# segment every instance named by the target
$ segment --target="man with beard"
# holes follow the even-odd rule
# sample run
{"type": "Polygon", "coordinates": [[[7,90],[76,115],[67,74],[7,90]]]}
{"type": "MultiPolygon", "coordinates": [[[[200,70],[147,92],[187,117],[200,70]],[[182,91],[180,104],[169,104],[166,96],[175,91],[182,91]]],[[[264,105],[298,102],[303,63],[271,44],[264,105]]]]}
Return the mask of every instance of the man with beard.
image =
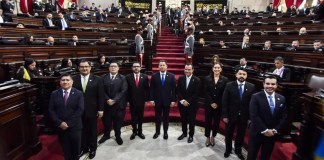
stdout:
{"type": "Polygon", "coordinates": [[[225,158],[229,157],[232,151],[232,141],[233,133],[236,126],[237,128],[235,143],[235,153],[240,159],[244,159],[242,152],[242,148],[244,140],[244,137],[249,118],[249,104],[250,100],[255,88],[254,84],[245,81],[247,77],[247,72],[245,68],[240,67],[236,71],[236,76],[237,80],[227,83],[223,95],[222,104],[222,114],[223,120],[226,124],[226,130],[225,137],[226,149],[224,155],[225,158]]]}
{"type": "Polygon", "coordinates": [[[261,160],[269,160],[274,146],[276,136],[280,131],[283,127],[286,119],[285,97],[275,92],[278,83],[276,77],[269,76],[265,78],[263,84],[264,90],[257,93],[252,96],[250,103],[250,112],[251,126],[249,136],[248,160],[255,160],[257,157],[259,149],[262,147],[261,154],[261,160]]]}

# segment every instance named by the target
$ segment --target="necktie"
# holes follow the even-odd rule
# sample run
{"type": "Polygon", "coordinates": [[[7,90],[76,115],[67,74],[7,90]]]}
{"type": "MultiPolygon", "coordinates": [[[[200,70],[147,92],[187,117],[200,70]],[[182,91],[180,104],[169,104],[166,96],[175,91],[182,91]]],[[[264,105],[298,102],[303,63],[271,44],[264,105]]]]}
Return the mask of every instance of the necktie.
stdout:
{"type": "Polygon", "coordinates": [[[87,85],[87,78],[85,77],[83,77],[83,81],[82,86],[84,94],[85,93],[87,85]]]}
{"type": "Polygon", "coordinates": [[[112,82],[114,80],[115,76],[112,75],[111,78],[112,82]]]}
{"type": "Polygon", "coordinates": [[[139,82],[138,74],[136,74],[135,81],[137,89],[138,88],[139,82]]]}
{"type": "Polygon", "coordinates": [[[271,95],[269,97],[268,95],[269,101],[269,103],[272,115],[274,113],[274,109],[275,109],[274,103],[271,95]]]}
{"type": "Polygon", "coordinates": [[[186,80],[186,89],[188,89],[188,86],[190,82],[190,78],[187,77],[186,80]]]}
{"type": "Polygon", "coordinates": [[[240,99],[242,99],[243,93],[243,86],[242,88],[243,84],[239,84],[239,87],[240,99]]]}
{"type": "Polygon", "coordinates": [[[65,105],[66,105],[68,97],[69,96],[67,91],[65,89],[64,91],[64,101],[65,105]]]}
{"type": "Polygon", "coordinates": [[[162,74],[161,83],[162,81],[162,87],[164,87],[165,77],[164,78],[165,74],[162,74]]]}

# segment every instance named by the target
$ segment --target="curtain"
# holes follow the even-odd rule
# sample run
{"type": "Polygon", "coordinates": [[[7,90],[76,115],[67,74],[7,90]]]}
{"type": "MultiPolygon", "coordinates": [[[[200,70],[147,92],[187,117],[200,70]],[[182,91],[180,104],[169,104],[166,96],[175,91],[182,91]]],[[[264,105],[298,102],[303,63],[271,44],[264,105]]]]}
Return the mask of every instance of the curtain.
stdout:
{"type": "Polygon", "coordinates": [[[295,0],[285,0],[286,4],[286,7],[289,8],[293,5],[294,1],[295,0]]]}
{"type": "Polygon", "coordinates": [[[278,5],[280,1],[281,0],[274,0],[273,4],[273,8],[275,8],[277,5],[278,7],[278,5]]]}
{"type": "Polygon", "coordinates": [[[304,0],[296,0],[296,8],[297,8],[301,5],[304,0]]]}
{"type": "Polygon", "coordinates": [[[20,5],[19,3],[22,14],[23,13],[27,13],[28,11],[28,5],[27,1],[29,0],[20,0],[20,5]]]}

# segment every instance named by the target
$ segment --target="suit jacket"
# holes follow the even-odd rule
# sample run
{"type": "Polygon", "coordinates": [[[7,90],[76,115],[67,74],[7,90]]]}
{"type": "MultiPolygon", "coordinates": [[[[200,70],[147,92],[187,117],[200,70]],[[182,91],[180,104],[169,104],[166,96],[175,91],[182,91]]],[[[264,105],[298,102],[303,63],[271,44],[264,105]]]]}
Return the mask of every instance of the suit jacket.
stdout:
{"type": "Polygon", "coordinates": [[[3,13],[11,13],[10,9],[13,9],[11,5],[9,4],[11,3],[6,3],[5,1],[1,1],[1,7],[3,11],[3,13]]]}
{"type": "Polygon", "coordinates": [[[114,80],[111,80],[110,78],[110,74],[107,74],[103,76],[102,81],[103,79],[104,95],[104,107],[108,107],[114,109],[124,110],[126,106],[126,98],[128,86],[127,87],[127,82],[125,76],[121,75],[122,74],[117,74],[114,80]],[[112,106],[107,106],[109,105],[105,102],[110,99],[113,99],[115,102],[116,103],[112,106]]]}
{"type": "Polygon", "coordinates": [[[96,13],[96,20],[99,21],[106,21],[107,17],[106,18],[105,14],[101,13],[103,14],[96,13]]]}
{"type": "Polygon", "coordinates": [[[171,103],[176,101],[176,84],[174,74],[170,73],[171,72],[166,72],[165,78],[164,87],[162,87],[160,71],[152,75],[150,85],[150,100],[155,102],[155,104],[159,106],[160,105],[164,104],[169,106],[171,103]]]}
{"type": "Polygon", "coordinates": [[[49,106],[49,114],[53,121],[55,126],[59,127],[62,122],[66,122],[70,129],[82,129],[82,124],[81,117],[84,110],[84,98],[82,92],[74,88],[72,88],[70,92],[69,96],[67,100],[67,104],[66,105],[64,104],[63,91],[62,89],[58,89],[52,92],[50,99],[49,106]]]}
{"type": "MultiPolygon", "coordinates": [[[[62,30],[62,24],[61,19],[58,19],[56,22],[56,27],[57,25],[59,29],[62,30]]],[[[67,19],[63,19],[66,21],[67,27],[68,28],[70,28],[71,27],[70,23],[67,19]]]]}
{"type": "Polygon", "coordinates": [[[250,43],[244,44],[246,45],[242,48],[243,44],[242,42],[241,47],[242,49],[250,49],[251,45],[250,43]]]}
{"type": "Polygon", "coordinates": [[[254,92],[255,88],[254,84],[247,82],[245,82],[242,100],[241,100],[239,92],[239,87],[237,83],[237,81],[233,81],[228,83],[227,84],[224,91],[222,99],[222,117],[224,118],[228,118],[230,122],[231,121],[235,121],[240,112],[241,112],[242,120],[244,120],[244,121],[249,119],[249,104],[251,97],[254,92]]]}
{"type": "MultiPolygon", "coordinates": [[[[85,92],[83,93],[84,97],[84,114],[82,114],[86,117],[96,117],[98,113],[98,111],[103,111],[103,104],[104,106],[103,99],[103,86],[102,81],[100,77],[92,74],[90,74],[88,80],[85,92]]],[[[80,74],[73,77],[73,82],[74,80],[73,87],[75,88],[82,92],[83,92],[82,84],[81,80],[81,76],[80,74]]]]}
{"type": "Polygon", "coordinates": [[[185,42],[185,46],[184,53],[188,55],[188,56],[192,56],[194,53],[193,54],[194,42],[195,40],[193,35],[189,35],[189,37],[188,35],[185,42]]]}
{"type": "Polygon", "coordinates": [[[250,134],[251,136],[255,136],[259,134],[267,129],[276,129],[278,133],[283,128],[286,118],[286,116],[285,97],[279,94],[275,93],[274,99],[272,100],[275,100],[275,105],[274,114],[271,113],[271,111],[268,100],[264,91],[263,90],[259,92],[254,94],[251,99],[250,104],[250,117],[252,124],[251,122],[250,134]]]}
{"type": "MultiPolygon", "coordinates": [[[[46,18],[44,19],[43,19],[42,23],[44,27],[50,27],[50,24],[48,19],[46,18]]],[[[52,24],[55,25],[55,22],[52,18],[52,24]]]]}
{"type": "Polygon", "coordinates": [[[191,107],[197,108],[198,106],[198,99],[200,87],[200,79],[197,77],[193,75],[192,76],[189,82],[188,87],[187,89],[186,86],[186,75],[182,76],[178,79],[177,88],[178,101],[185,100],[189,103],[191,107]]]}
{"type": "MultiPolygon", "coordinates": [[[[285,67],[282,74],[280,81],[287,82],[289,82],[291,79],[291,70],[290,69],[285,67]]],[[[276,68],[273,68],[272,70],[272,74],[274,72],[276,68]]]]}
{"type": "Polygon", "coordinates": [[[131,106],[144,106],[145,102],[149,100],[149,82],[148,77],[146,74],[140,73],[138,79],[139,77],[139,83],[137,88],[136,86],[134,74],[135,73],[132,73],[128,75],[127,74],[126,78],[128,86],[128,94],[127,98],[131,106]]]}
{"type": "Polygon", "coordinates": [[[221,75],[216,85],[214,79],[214,78],[212,74],[210,75],[205,77],[204,85],[205,101],[205,105],[206,107],[211,105],[212,103],[216,103],[220,108],[222,105],[222,101],[223,93],[225,89],[225,87],[228,82],[229,81],[227,77],[221,75]]]}

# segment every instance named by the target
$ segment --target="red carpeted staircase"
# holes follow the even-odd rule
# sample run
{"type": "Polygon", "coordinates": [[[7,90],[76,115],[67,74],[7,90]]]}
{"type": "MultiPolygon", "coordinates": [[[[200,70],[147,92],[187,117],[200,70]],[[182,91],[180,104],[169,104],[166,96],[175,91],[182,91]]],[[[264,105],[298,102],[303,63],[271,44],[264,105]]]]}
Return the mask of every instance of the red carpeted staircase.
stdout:
{"type": "Polygon", "coordinates": [[[161,30],[161,35],[158,39],[158,43],[156,49],[156,56],[153,58],[152,63],[152,69],[153,73],[159,71],[158,66],[159,59],[160,60],[167,60],[168,64],[168,68],[167,70],[175,75],[177,79],[179,76],[184,74],[184,67],[185,63],[184,52],[183,39],[182,37],[178,37],[174,34],[172,33],[170,28],[166,27],[161,30]]]}

